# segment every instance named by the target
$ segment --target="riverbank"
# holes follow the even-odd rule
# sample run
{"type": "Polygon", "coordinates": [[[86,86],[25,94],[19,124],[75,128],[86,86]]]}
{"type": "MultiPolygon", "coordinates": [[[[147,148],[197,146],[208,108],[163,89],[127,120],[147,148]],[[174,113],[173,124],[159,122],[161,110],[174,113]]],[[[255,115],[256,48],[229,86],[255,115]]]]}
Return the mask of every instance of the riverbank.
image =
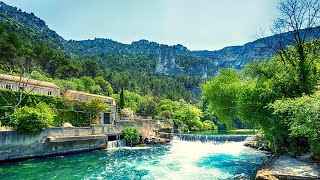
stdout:
{"type": "MultiPolygon", "coordinates": [[[[269,160],[263,168],[257,172],[256,179],[259,180],[286,180],[290,179],[301,180],[313,180],[320,179],[320,168],[319,163],[311,160],[310,156],[297,158],[294,158],[288,155],[284,155],[274,154],[269,160]]],[[[266,142],[261,139],[259,140],[247,142],[243,145],[249,147],[263,151],[271,151],[266,142]]]]}
{"type": "Polygon", "coordinates": [[[320,168],[319,164],[315,163],[307,162],[296,159],[287,155],[273,155],[269,161],[264,167],[264,168],[258,171],[256,177],[257,180],[278,180],[276,179],[285,180],[289,179],[302,180],[316,180],[320,179],[320,168]]]}
{"type": "Polygon", "coordinates": [[[21,159],[50,156],[59,155],[63,155],[88,151],[106,148],[109,142],[121,139],[121,132],[124,127],[129,126],[134,126],[138,128],[142,138],[155,136],[160,127],[173,127],[172,124],[165,121],[147,120],[143,120],[139,121],[120,121],[115,125],[99,125],[88,127],[53,128],[48,128],[37,134],[33,135],[22,134],[15,131],[0,131],[0,161],[9,161],[21,159]]]}

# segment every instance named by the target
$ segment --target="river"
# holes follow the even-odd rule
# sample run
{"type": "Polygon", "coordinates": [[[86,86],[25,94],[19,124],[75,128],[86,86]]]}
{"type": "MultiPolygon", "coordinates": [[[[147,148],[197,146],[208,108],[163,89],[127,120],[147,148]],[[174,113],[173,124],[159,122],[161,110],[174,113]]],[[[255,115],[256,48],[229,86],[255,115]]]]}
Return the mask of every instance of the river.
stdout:
{"type": "Polygon", "coordinates": [[[127,180],[146,179],[163,179],[186,180],[190,179],[194,180],[199,179],[203,180],[208,179],[254,179],[256,172],[268,158],[269,154],[243,146],[244,138],[236,138],[234,136],[223,141],[223,137],[219,137],[217,142],[215,135],[199,135],[194,138],[186,136],[175,137],[173,141],[167,145],[160,145],[147,148],[120,148],[109,150],[104,150],[72,155],[28,160],[19,162],[0,164],[0,180],[27,179],[42,179],[46,180],[53,179],[64,179],[68,180],[77,179],[101,179],[116,180],[120,179],[127,180]]]}

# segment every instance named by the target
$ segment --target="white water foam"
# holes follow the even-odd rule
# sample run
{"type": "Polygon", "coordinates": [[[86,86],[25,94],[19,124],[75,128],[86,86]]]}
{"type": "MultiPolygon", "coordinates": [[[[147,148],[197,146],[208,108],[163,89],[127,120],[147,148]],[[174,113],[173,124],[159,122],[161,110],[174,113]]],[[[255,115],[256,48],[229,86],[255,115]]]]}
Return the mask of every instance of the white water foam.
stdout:
{"type": "Polygon", "coordinates": [[[125,141],[123,140],[117,140],[113,141],[108,141],[107,145],[107,149],[117,149],[121,147],[124,147],[125,145],[125,141]]]}
{"type": "Polygon", "coordinates": [[[149,171],[148,175],[143,177],[143,179],[175,179],[214,179],[215,177],[232,178],[232,175],[222,171],[216,168],[212,168],[200,167],[196,164],[203,158],[209,155],[220,154],[227,154],[236,156],[240,154],[246,147],[243,146],[243,142],[234,142],[219,144],[218,145],[210,142],[203,143],[201,142],[197,142],[183,141],[175,139],[171,142],[172,146],[170,152],[160,159],[156,166],[148,164],[144,164],[136,168],[140,169],[144,169],[149,171]]]}

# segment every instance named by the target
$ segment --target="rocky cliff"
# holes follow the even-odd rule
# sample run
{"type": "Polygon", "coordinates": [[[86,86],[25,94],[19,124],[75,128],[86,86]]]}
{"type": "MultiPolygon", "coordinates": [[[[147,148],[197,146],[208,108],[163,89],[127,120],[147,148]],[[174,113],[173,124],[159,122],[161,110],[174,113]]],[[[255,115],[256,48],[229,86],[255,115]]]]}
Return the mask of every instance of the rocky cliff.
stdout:
{"type": "MultiPolygon", "coordinates": [[[[42,33],[47,35],[53,38],[58,41],[62,42],[65,40],[60,36],[54,31],[48,28],[48,27],[44,21],[37,17],[32,13],[27,13],[22,11],[22,10],[15,7],[12,7],[2,2],[0,2],[0,13],[1,13],[22,23],[23,24],[30,26],[31,26],[42,33]]],[[[5,22],[6,22],[6,18],[2,17],[0,20],[0,21],[5,22]]]]}
{"type": "MultiPolygon", "coordinates": [[[[183,74],[190,76],[197,76],[203,78],[215,75],[219,68],[228,67],[234,67],[241,70],[246,64],[254,60],[263,59],[267,59],[271,57],[275,54],[264,42],[271,42],[275,41],[275,37],[273,36],[247,43],[241,46],[234,46],[226,47],[220,50],[212,51],[205,50],[197,51],[191,51],[182,45],[178,44],[173,46],[164,45],[146,40],[135,41],[130,44],[124,44],[110,39],[96,38],[92,40],[73,41],[75,40],[66,41],[54,31],[48,28],[45,22],[31,13],[22,12],[19,8],[12,7],[0,2],[0,22],[12,22],[19,23],[19,27],[23,25],[31,31],[37,32],[38,36],[33,37],[49,43],[55,47],[64,51],[65,53],[78,59],[82,59],[90,57],[94,59],[98,59],[100,62],[105,60],[100,55],[104,53],[115,53],[123,55],[150,54],[155,54],[158,58],[152,60],[156,62],[153,71],[156,74],[170,75],[183,74]],[[41,39],[38,35],[41,34],[41,39]]],[[[320,33],[315,32],[309,39],[320,38],[320,33]]],[[[320,30],[319,26],[316,30],[320,30]]],[[[286,36],[290,36],[287,32],[286,36]]]]}

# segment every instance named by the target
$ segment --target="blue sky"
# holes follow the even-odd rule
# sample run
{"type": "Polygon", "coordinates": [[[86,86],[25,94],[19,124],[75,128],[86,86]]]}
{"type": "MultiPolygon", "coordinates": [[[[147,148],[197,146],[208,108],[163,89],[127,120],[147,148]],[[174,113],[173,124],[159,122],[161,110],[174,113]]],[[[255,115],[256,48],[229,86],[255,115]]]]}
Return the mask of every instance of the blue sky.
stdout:
{"type": "Polygon", "coordinates": [[[71,39],[78,40],[99,38],[109,38],[124,43],[130,43],[142,39],[146,39],[167,45],[182,44],[192,50],[197,50],[201,49],[214,50],[220,49],[226,46],[240,45],[255,40],[258,34],[262,31],[267,31],[276,17],[277,13],[276,7],[278,0],[2,0],[8,4],[17,7],[27,12],[32,12],[37,16],[44,20],[50,28],[67,40],[71,39]]]}

